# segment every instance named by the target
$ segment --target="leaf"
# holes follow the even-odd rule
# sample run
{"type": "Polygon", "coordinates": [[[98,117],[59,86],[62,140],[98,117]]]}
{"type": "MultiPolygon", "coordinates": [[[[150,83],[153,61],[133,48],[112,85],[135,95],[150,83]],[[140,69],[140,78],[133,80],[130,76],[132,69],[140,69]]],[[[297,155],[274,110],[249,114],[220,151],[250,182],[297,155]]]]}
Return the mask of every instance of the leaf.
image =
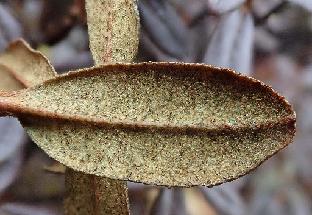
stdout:
{"type": "Polygon", "coordinates": [[[142,29],[141,40],[141,48],[139,52],[139,56],[142,57],[146,62],[146,58],[149,61],[159,61],[164,62],[162,61],[169,62],[176,62],[179,60],[174,58],[173,58],[168,55],[161,50],[154,44],[146,33],[142,29]]]}
{"type": "Polygon", "coordinates": [[[6,66],[0,64],[0,75],[1,79],[0,84],[0,90],[5,91],[13,91],[17,90],[22,89],[25,87],[21,82],[17,80],[17,78],[15,74],[11,69],[6,66]]]}
{"type": "MultiPolygon", "coordinates": [[[[18,90],[40,83],[45,80],[55,77],[55,71],[44,56],[30,48],[30,47],[25,41],[20,39],[10,44],[4,53],[0,54],[0,71],[1,77],[0,86],[0,90],[7,91],[11,91],[18,90]]],[[[7,156],[11,156],[12,152],[22,145],[25,140],[25,136],[23,131],[16,120],[6,118],[0,119],[0,145],[1,149],[0,158],[0,162],[8,158],[7,156]]]]}
{"type": "Polygon", "coordinates": [[[230,63],[231,56],[234,42],[236,38],[240,23],[241,15],[240,11],[236,10],[223,16],[218,24],[209,44],[206,54],[204,58],[204,62],[210,64],[223,67],[227,67],[230,63]]]}
{"type": "MultiPolygon", "coordinates": [[[[54,69],[50,65],[47,59],[39,53],[30,48],[30,47],[24,40],[17,40],[9,45],[5,52],[0,55],[0,71],[1,77],[0,86],[0,90],[9,91],[19,90],[29,86],[37,84],[45,80],[55,77],[54,69]],[[19,61],[15,60],[19,58],[19,61]]],[[[1,149],[0,156],[0,162],[5,160],[22,145],[25,140],[25,136],[23,131],[18,122],[15,120],[4,118],[0,120],[0,145],[1,149]]]]}
{"type": "Polygon", "coordinates": [[[252,70],[251,63],[252,65],[252,60],[254,41],[254,35],[255,27],[252,15],[250,14],[246,14],[243,18],[237,38],[233,48],[231,63],[230,67],[237,71],[239,71],[245,74],[250,74],[252,70]]]}
{"type": "MultiPolygon", "coordinates": [[[[77,0],[63,0],[61,1],[50,1],[36,2],[37,4],[41,4],[40,12],[39,17],[36,18],[37,23],[32,22],[29,20],[33,28],[37,24],[42,35],[46,43],[51,44],[57,43],[65,37],[66,37],[71,28],[77,25],[81,24],[85,24],[81,19],[84,15],[85,11],[80,8],[77,8],[75,4],[76,4],[77,0]]],[[[22,16],[29,17],[26,10],[22,16]]],[[[23,7],[26,7],[26,2],[23,7]]],[[[30,32],[33,29],[29,29],[30,32]]]]}
{"type": "Polygon", "coordinates": [[[187,212],[185,210],[184,195],[182,190],[178,188],[170,189],[166,188],[162,188],[158,194],[158,195],[151,209],[150,214],[153,215],[177,215],[175,214],[183,215],[187,212]]]}
{"type": "Polygon", "coordinates": [[[0,29],[0,51],[4,49],[4,48],[7,44],[7,42],[4,35],[3,34],[2,29],[0,29]]]}
{"type": "Polygon", "coordinates": [[[32,150],[32,154],[30,158],[26,160],[23,160],[23,164],[22,171],[19,171],[19,176],[10,190],[10,194],[14,199],[18,199],[22,201],[41,201],[44,199],[61,198],[64,194],[64,177],[60,175],[53,174],[49,174],[45,171],[43,171],[43,166],[47,165],[51,163],[51,159],[43,152],[37,149],[38,150],[32,150]]]}
{"type": "Polygon", "coordinates": [[[44,57],[41,53],[34,50],[23,40],[17,40],[9,45],[5,52],[0,55],[0,65],[2,65],[2,69],[4,67],[8,68],[11,73],[11,76],[13,76],[21,83],[25,86],[32,86],[40,83],[55,76],[56,74],[53,68],[50,64],[46,57],[44,57]]]}
{"type": "Polygon", "coordinates": [[[230,0],[232,1],[224,0],[208,0],[208,3],[211,8],[215,11],[216,11],[220,13],[224,13],[235,9],[241,6],[246,0],[230,0]]]}
{"type": "Polygon", "coordinates": [[[139,18],[136,6],[136,1],[130,0],[107,1],[91,0],[87,0],[86,5],[90,42],[90,47],[97,65],[102,64],[105,62],[132,62],[137,52],[138,47],[139,23],[139,18]],[[102,13],[108,9],[106,8],[110,8],[110,12],[106,13],[102,13]]]}
{"type": "Polygon", "coordinates": [[[178,188],[174,188],[173,191],[172,208],[172,213],[171,211],[170,215],[185,215],[187,214],[185,206],[185,195],[183,191],[183,189],[178,188]]]}
{"type": "MultiPolygon", "coordinates": [[[[173,9],[168,3],[167,1],[162,2],[156,1],[140,1],[139,5],[142,23],[142,28],[144,29],[144,33],[143,37],[147,38],[166,54],[170,56],[175,57],[181,59],[186,55],[185,45],[187,42],[187,32],[186,27],[173,9]],[[153,7],[151,6],[156,5],[153,7]],[[157,26],[157,28],[154,27],[157,26]]],[[[143,40],[144,44],[145,45],[146,40],[143,40]]]]}
{"type": "Polygon", "coordinates": [[[236,190],[229,186],[224,186],[228,184],[224,184],[224,185],[213,188],[203,188],[200,190],[206,199],[208,201],[212,204],[219,214],[228,215],[235,215],[246,214],[246,207],[244,204],[243,200],[240,196],[237,190],[236,190]]]}
{"type": "Polygon", "coordinates": [[[69,33],[67,37],[60,42],[49,49],[50,60],[58,73],[63,72],[67,72],[70,70],[81,68],[90,67],[94,64],[90,51],[88,49],[88,35],[87,30],[80,26],[75,26],[69,33]],[[87,49],[89,51],[83,51],[87,49]]]}
{"type": "Polygon", "coordinates": [[[161,0],[159,1],[147,1],[151,4],[149,5],[156,11],[153,13],[156,13],[158,18],[167,25],[168,29],[171,33],[177,43],[178,43],[183,47],[187,41],[188,37],[188,30],[184,20],[182,16],[178,13],[180,11],[179,10],[176,5],[169,1],[165,1],[161,0]]]}
{"type": "Polygon", "coordinates": [[[267,166],[267,168],[271,168],[270,170],[266,169],[265,171],[259,172],[254,177],[253,183],[256,184],[255,188],[249,199],[249,214],[253,214],[257,215],[264,214],[273,214],[290,215],[295,214],[306,215],[311,214],[311,204],[309,204],[309,198],[303,187],[294,180],[296,169],[290,170],[289,165],[293,165],[292,161],[287,161],[282,162],[278,161],[278,164],[267,166]]]}
{"type": "Polygon", "coordinates": [[[189,215],[208,215],[206,214],[212,215],[216,215],[218,214],[214,207],[208,202],[200,192],[198,187],[194,187],[196,188],[191,188],[185,189],[186,207],[187,211],[188,211],[189,215]]]}
{"type": "Polygon", "coordinates": [[[14,180],[18,175],[19,170],[22,164],[22,159],[21,150],[19,150],[17,149],[11,156],[9,159],[4,162],[3,161],[0,165],[0,193],[1,193],[10,185],[11,185],[14,180]]]}
{"type": "Polygon", "coordinates": [[[30,204],[21,203],[15,202],[10,202],[12,203],[7,203],[3,204],[0,208],[0,213],[6,215],[57,215],[61,214],[61,212],[59,208],[55,205],[50,203],[30,204]]]}
{"type": "MultiPolygon", "coordinates": [[[[45,80],[54,77],[54,70],[47,70],[48,66],[39,68],[30,63],[39,61],[39,66],[49,65],[46,58],[32,50],[24,41],[18,40],[10,45],[6,52],[0,55],[0,71],[1,77],[0,86],[0,90],[10,91],[23,89],[27,84],[34,84],[39,80],[45,80]],[[21,61],[17,61],[16,58],[21,58],[21,61]],[[49,74],[53,74],[48,78],[49,74]],[[41,68],[41,73],[38,72],[41,68]]],[[[20,148],[25,142],[25,135],[17,120],[6,118],[2,118],[0,121],[0,164],[1,162],[0,171],[0,192],[10,185],[17,175],[19,168],[21,165],[21,157],[20,148]]]]}
{"type": "Polygon", "coordinates": [[[312,1],[310,0],[289,0],[289,2],[291,2],[295,4],[299,5],[305,9],[311,12],[312,12],[312,1]]]}
{"type": "Polygon", "coordinates": [[[44,170],[50,173],[59,174],[65,174],[66,167],[62,164],[58,162],[56,162],[48,166],[46,166],[45,165],[44,170]]]}
{"type": "Polygon", "coordinates": [[[247,74],[251,74],[251,68],[253,48],[254,32],[255,28],[251,14],[247,13],[245,14],[238,10],[237,10],[223,16],[218,24],[209,44],[207,51],[204,57],[204,62],[210,64],[223,67],[230,67],[237,71],[247,74]]]}
{"type": "Polygon", "coordinates": [[[15,115],[23,122],[33,140],[45,150],[51,157],[76,170],[116,179],[127,180],[159,185],[176,186],[187,186],[198,185],[213,186],[246,174],[292,141],[295,130],[295,115],[290,105],[270,88],[258,81],[235,73],[231,71],[198,64],[168,63],[144,63],[140,64],[114,64],[83,70],[59,77],[23,91],[12,93],[2,93],[0,100],[1,115],[15,115]]]}
{"type": "Polygon", "coordinates": [[[0,121],[0,164],[11,157],[17,150],[25,141],[25,136],[22,128],[17,120],[8,118],[1,118],[0,121]]]}
{"type": "Polygon", "coordinates": [[[6,47],[7,43],[22,36],[22,30],[21,26],[17,21],[11,14],[9,11],[10,9],[4,5],[5,4],[0,3],[0,51],[2,51],[2,49],[6,47]]]}
{"type": "Polygon", "coordinates": [[[171,211],[172,195],[173,194],[172,190],[167,190],[169,189],[162,188],[159,192],[159,193],[154,203],[150,213],[152,215],[169,215],[171,211]]]}

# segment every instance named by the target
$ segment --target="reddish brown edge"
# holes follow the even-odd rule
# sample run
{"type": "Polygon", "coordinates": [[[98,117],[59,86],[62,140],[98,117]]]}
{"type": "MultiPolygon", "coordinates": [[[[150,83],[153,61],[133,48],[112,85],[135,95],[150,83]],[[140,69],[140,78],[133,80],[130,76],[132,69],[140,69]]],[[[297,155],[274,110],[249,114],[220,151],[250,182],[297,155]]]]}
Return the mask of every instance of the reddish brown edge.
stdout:
{"type": "MultiPolygon", "coordinates": [[[[284,140],[285,146],[270,156],[269,156],[253,168],[237,176],[216,184],[208,185],[210,187],[234,180],[249,173],[255,169],[265,161],[277,153],[292,142],[294,136],[296,131],[296,115],[292,107],[285,98],[279,95],[275,90],[254,78],[248,77],[229,69],[221,68],[203,64],[181,63],[155,62],[136,63],[126,63],[108,64],[97,67],[79,70],[45,81],[41,85],[82,77],[90,77],[105,73],[111,72],[115,73],[129,71],[136,72],[140,72],[140,69],[145,70],[167,71],[164,74],[174,75],[178,77],[188,76],[191,77],[198,77],[204,81],[212,75],[216,73],[222,73],[228,78],[237,79],[241,85],[251,86],[260,90],[264,90],[273,97],[277,98],[283,105],[289,114],[289,116],[282,119],[278,122],[270,122],[253,127],[255,128],[234,126],[226,126],[214,129],[208,129],[204,127],[196,126],[185,126],[181,127],[177,126],[163,124],[138,122],[134,123],[127,121],[113,121],[89,119],[84,117],[66,116],[43,111],[39,111],[34,109],[21,107],[18,103],[14,103],[14,97],[18,96],[19,92],[14,92],[10,93],[4,92],[0,92],[0,115],[12,115],[23,118],[23,117],[46,118],[56,121],[68,122],[72,122],[108,128],[122,128],[127,130],[142,131],[148,130],[158,132],[175,132],[179,134],[185,133],[190,134],[201,132],[224,133],[240,132],[246,130],[265,130],[274,127],[286,127],[292,135],[292,137],[284,140]]],[[[183,186],[186,187],[197,186],[195,185],[183,186]]],[[[31,89],[37,86],[29,88],[31,89]]]]}

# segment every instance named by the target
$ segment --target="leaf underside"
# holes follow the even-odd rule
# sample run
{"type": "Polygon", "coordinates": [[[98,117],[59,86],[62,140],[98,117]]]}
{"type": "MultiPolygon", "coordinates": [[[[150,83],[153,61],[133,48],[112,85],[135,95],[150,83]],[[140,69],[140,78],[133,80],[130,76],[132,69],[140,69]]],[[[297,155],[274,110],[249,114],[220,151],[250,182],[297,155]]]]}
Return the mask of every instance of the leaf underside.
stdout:
{"type": "Polygon", "coordinates": [[[0,90],[5,91],[13,91],[21,89],[25,88],[24,87],[24,86],[21,82],[17,81],[16,77],[14,75],[9,68],[5,66],[0,64],[0,76],[2,80],[1,81],[0,86],[0,90]]]}
{"type": "Polygon", "coordinates": [[[142,64],[122,64],[108,65],[84,70],[56,78],[37,86],[0,99],[0,107],[2,111],[19,117],[33,140],[45,150],[51,157],[76,170],[117,179],[169,186],[187,186],[200,185],[211,186],[232,180],[249,172],[275,153],[286,146],[292,141],[295,130],[295,115],[290,105],[270,88],[255,80],[237,74],[231,71],[198,64],[168,63],[144,63],[142,64]]]}
{"type": "MultiPolygon", "coordinates": [[[[25,41],[20,39],[10,44],[4,53],[0,54],[0,69],[2,68],[7,71],[6,78],[11,77],[11,82],[16,82],[11,84],[11,86],[15,86],[14,90],[20,89],[22,84],[23,88],[35,85],[41,83],[46,80],[50,79],[56,76],[56,73],[46,57],[45,57],[39,52],[32,49],[25,41]]],[[[0,82],[4,83],[3,81],[0,82]]]]}
{"type": "MultiPolygon", "coordinates": [[[[41,81],[49,79],[54,77],[54,75],[48,76],[54,73],[53,67],[50,71],[47,69],[49,64],[48,60],[30,47],[24,40],[18,40],[10,44],[5,53],[0,54],[0,90],[5,91],[11,91],[20,90],[28,86],[26,84],[38,84],[37,80],[41,81]],[[42,73],[38,72],[42,65],[42,73]],[[34,61],[39,63],[37,65],[33,65],[34,61]],[[17,60],[21,57],[21,61],[17,60]]],[[[22,163],[21,147],[25,141],[26,137],[18,121],[7,118],[2,118],[0,121],[0,161],[1,165],[0,174],[0,189],[1,191],[11,184],[14,179],[18,176],[18,171],[22,163]]]]}
{"type": "Polygon", "coordinates": [[[87,16],[89,25],[88,26],[90,41],[90,48],[96,65],[103,64],[103,62],[110,62],[114,61],[123,62],[132,62],[136,55],[139,42],[138,38],[139,32],[139,17],[137,9],[136,0],[105,1],[89,0],[86,3],[87,16]],[[108,7],[109,11],[107,12],[108,7]]]}

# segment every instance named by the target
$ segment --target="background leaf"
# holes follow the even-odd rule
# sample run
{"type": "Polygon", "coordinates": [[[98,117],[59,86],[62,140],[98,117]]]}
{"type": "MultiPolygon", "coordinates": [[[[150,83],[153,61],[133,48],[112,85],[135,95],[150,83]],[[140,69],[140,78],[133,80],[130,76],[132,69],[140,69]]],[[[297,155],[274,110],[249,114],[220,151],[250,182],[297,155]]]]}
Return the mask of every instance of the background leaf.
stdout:
{"type": "Polygon", "coordinates": [[[252,62],[254,42],[254,34],[255,28],[252,15],[250,14],[244,14],[243,20],[241,22],[238,34],[236,37],[236,40],[232,51],[231,62],[229,66],[235,70],[245,74],[251,74],[252,68],[252,62]]]}
{"type": "Polygon", "coordinates": [[[233,189],[233,187],[228,184],[224,184],[224,185],[213,188],[202,188],[201,191],[207,200],[213,205],[216,210],[218,214],[229,215],[240,215],[245,214],[246,208],[242,198],[238,194],[237,190],[233,189]]]}
{"type": "Polygon", "coordinates": [[[16,153],[17,149],[19,149],[24,142],[25,144],[26,137],[23,129],[20,125],[20,124],[16,119],[8,118],[1,118],[0,121],[0,163],[1,163],[10,158],[16,153]]]}
{"type": "Polygon", "coordinates": [[[309,0],[288,0],[291,2],[297,4],[301,6],[305,9],[310,11],[311,13],[312,11],[312,2],[309,0]]]}
{"type": "Polygon", "coordinates": [[[1,51],[6,47],[9,42],[14,40],[22,36],[22,28],[15,18],[14,18],[10,12],[10,9],[6,6],[4,4],[0,3],[0,51],[1,51]]]}
{"type": "Polygon", "coordinates": [[[174,8],[166,1],[140,1],[139,6],[140,10],[142,27],[145,33],[144,37],[149,37],[153,43],[158,45],[158,48],[168,55],[175,56],[180,59],[182,59],[187,55],[186,51],[187,31],[186,27],[183,22],[179,18],[174,8]],[[157,28],[154,27],[157,26],[157,28]]]}
{"type": "Polygon", "coordinates": [[[6,215],[58,215],[61,213],[59,208],[53,204],[29,204],[12,202],[11,203],[7,203],[1,206],[0,209],[1,214],[6,215]]]}
{"type": "Polygon", "coordinates": [[[22,162],[22,152],[19,148],[14,152],[16,153],[12,154],[10,158],[0,164],[0,193],[1,193],[10,185],[11,185],[18,175],[19,171],[20,166],[21,168],[22,162]]]}
{"type": "Polygon", "coordinates": [[[240,11],[236,10],[228,14],[223,16],[220,20],[210,41],[204,60],[205,63],[223,67],[227,67],[230,63],[231,57],[233,53],[234,44],[236,40],[238,32],[240,25],[242,15],[240,11]]]}
{"type": "Polygon", "coordinates": [[[184,195],[183,190],[178,188],[174,189],[162,188],[159,192],[157,198],[156,198],[150,213],[152,215],[182,215],[186,214],[185,208],[184,195]]]}
{"type": "Polygon", "coordinates": [[[246,1],[244,0],[230,0],[232,1],[224,0],[208,0],[208,3],[211,8],[216,11],[220,13],[224,13],[238,8],[246,1]]]}
{"type": "Polygon", "coordinates": [[[252,70],[251,66],[252,62],[252,56],[254,36],[254,32],[255,28],[251,14],[245,14],[238,10],[236,10],[222,17],[217,26],[209,43],[207,51],[204,57],[204,62],[210,64],[217,66],[224,67],[228,67],[232,68],[237,71],[246,74],[250,74],[252,70]]]}

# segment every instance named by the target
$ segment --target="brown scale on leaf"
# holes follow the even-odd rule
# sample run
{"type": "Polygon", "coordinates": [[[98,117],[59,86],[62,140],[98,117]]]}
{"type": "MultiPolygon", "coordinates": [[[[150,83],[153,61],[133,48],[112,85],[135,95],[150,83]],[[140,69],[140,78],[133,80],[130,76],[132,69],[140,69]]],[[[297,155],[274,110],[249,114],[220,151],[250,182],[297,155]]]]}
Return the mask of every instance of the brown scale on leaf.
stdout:
{"type": "Polygon", "coordinates": [[[231,71],[198,64],[168,63],[144,63],[140,64],[113,64],[79,71],[55,78],[37,86],[1,98],[0,105],[2,112],[17,116],[27,127],[27,131],[35,142],[39,145],[52,157],[71,168],[88,173],[115,179],[136,181],[151,184],[170,186],[189,186],[198,185],[213,186],[236,178],[249,172],[275,153],[290,143],[295,131],[295,115],[290,105],[270,88],[256,80],[242,76],[231,71]]]}

